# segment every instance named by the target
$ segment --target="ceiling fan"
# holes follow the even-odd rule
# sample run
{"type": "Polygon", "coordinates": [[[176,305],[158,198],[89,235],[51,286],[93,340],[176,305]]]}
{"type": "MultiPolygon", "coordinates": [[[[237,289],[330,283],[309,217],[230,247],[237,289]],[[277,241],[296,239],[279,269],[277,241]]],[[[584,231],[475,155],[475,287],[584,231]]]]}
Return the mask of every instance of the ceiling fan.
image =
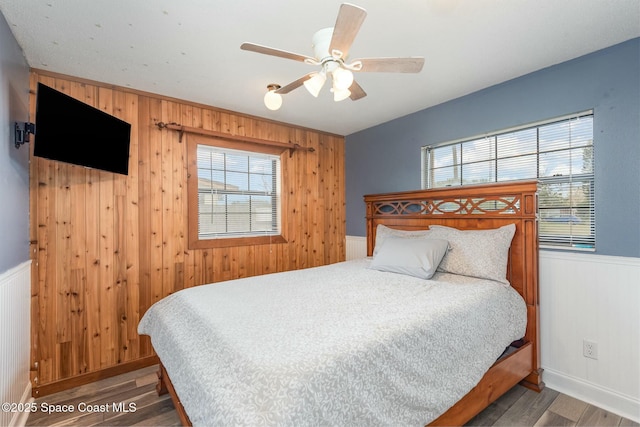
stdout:
{"type": "Polygon", "coordinates": [[[389,72],[416,73],[420,72],[424,64],[424,57],[418,57],[359,58],[350,62],[347,60],[350,48],[366,16],[365,9],[345,2],[340,7],[334,27],[321,29],[313,35],[312,42],[314,57],[247,42],[241,44],[241,49],[254,52],[303,62],[311,65],[320,66],[320,70],[311,72],[284,86],[273,84],[269,85],[265,100],[267,107],[274,110],[280,108],[282,101],[281,95],[286,94],[303,85],[316,98],[329,76],[332,81],[331,89],[335,101],[341,101],[347,98],[357,100],[366,96],[366,92],[362,88],[354,79],[353,72],[389,72]]]}

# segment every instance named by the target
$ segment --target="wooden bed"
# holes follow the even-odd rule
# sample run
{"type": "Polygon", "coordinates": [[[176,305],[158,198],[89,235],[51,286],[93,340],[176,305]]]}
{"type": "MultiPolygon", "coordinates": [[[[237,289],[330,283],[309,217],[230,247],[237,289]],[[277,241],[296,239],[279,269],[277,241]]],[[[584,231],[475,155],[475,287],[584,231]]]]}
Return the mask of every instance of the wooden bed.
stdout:
{"type": "MultiPolygon", "coordinates": [[[[498,360],[471,391],[446,412],[428,425],[463,425],[503,394],[518,383],[539,392],[544,386],[540,364],[539,334],[537,205],[537,183],[533,181],[508,183],[370,195],[363,196],[366,204],[367,244],[368,255],[372,256],[378,225],[404,230],[424,230],[433,225],[440,225],[463,229],[493,229],[513,223],[516,229],[509,252],[507,277],[511,285],[525,300],[527,307],[527,325],[524,339],[513,344],[510,352],[498,360]]],[[[192,425],[173,387],[162,363],[159,371],[158,394],[169,392],[183,425],[192,425]]]]}

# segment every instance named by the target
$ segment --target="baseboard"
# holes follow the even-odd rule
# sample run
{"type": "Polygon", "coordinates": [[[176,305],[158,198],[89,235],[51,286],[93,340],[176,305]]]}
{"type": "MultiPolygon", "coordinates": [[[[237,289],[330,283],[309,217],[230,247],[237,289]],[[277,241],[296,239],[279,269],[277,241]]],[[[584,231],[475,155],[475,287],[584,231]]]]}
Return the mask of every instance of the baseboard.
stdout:
{"type": "Polygon", "coordinates": [[[94,372],[83,374],[49,383],[44,385],[37,386],[32,389],[32,396],[38,398],[89,383],[139,369],[159,363],[159,359],[156,355],[152,355],[131,361],[126,362],[94,372]]]}
{"type": "Polygon", "coordinates": [[[573,377],[553,370],[543,366],[544,370],[544,380],[547,387],[588,403],[636,422],[640,422],[640,401],[629,396],[624,395],[578,378],[573,377]]]}
{"type": "MultiPolygon", "coordinates": [[[[8,425],[10,427],[22,427],[26,425],[28,417],[31,412],[24,411],[22,412],[16,412],[13,416],[8,425]]],[[[31,395],[31,383],[27,382],[25,389],[21,397],[20,402],[21,406],[29,406],[27,405],[35,400],[31,395]]]]}

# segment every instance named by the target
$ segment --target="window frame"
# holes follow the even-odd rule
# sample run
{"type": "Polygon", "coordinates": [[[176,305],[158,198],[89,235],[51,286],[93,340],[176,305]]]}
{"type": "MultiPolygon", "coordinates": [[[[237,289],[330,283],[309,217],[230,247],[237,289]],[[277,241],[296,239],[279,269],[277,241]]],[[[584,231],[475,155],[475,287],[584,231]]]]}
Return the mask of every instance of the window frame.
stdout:
{"type": "MultiPolygon", "coordinates": [[[[593,125],[595,118],[593,110],[587,110],[581,112],[505,129],[494,131],[489,133],[421,147],[421,187],[424,189],[444,187],[434,187],[430,181],[432,174],[430,167],[430,154],[434,149],[459,145],[461,149],[465,143],[472,143],[482,139],[494,139],[495,148],[486,161],[493,161],[495,168],[500,160],[507,157],[501,157],[499,151],[499,137],[522,131],[534,130],[536,134],[536,147],[535,151],[536,163],[536,176],[520,178],[524,179],[537,179],[541,185],[571,185],[577,183],[589,186],[590,203],[588,207],[590,220],[589,227],[589,234],[581,236],[570,231],[566,235],[554,234],[545,234],[542,226],[538,227],[541,248],[551,249],[594,252],[596,248],[595,211],[595,169],[593,165],[595,161],[595,142],[594,127],[592,127],[590,143],[584,147],[591,147],[591,172],[575,172],[562,176],[540,176],[540,158],[550,152],[540,147],[540,130],[546,126],[558,124],[590,116],[593,125]]],[[[462,184],[464,177],[461,172],[465,164],[474,164],[465,162],[462,158],[458,172],[460,182],[459,186],[470,186],[475,183],[462,184]]],[[[507,182],[511,180],[500,179],[496,168],[486,182],[507,182]]],[[[547,206],[540,210],[564,209],[558,206],[547,206]]],[[[533,154],[527,153],[511,156],[515,158],[523,158],[533,154]]],[[[582,210],[579,203],[566,209],[582,210]]],[[[545,222],[539,211],[538,218],[547,225],[552,222],[545,222]]],[[[570,147],[560,151],[568,151],[576,148],[570,147]]],[[[568,229],[571,230],[573,223],[571,222],[568,229]]],[[[512,147],[506,146],[503,150],[512,147]]],[[[458,175],[454,173],[456,180],[458,175]]]]}
{"type": "Polygon", "coordinates": [[[199,200],[197,150],[199,144],[224,149],[228,149],[250,153],[266,154],[280,157],[280,175],[281,185],[285,184],[282,179],[284,175],[283,165],[284,167],[283,148],[256,144],[249,141],[232,141],[216,137],[190,134],[187,138],[187,164],[188,230],[188,243],[189,249],[201,249],[282,243],[288,242],[283,234],[282,224],[286,223],[283,197],[284,189],[280,189],[279,207],[280,223],[280,234],[270,234],[251,236],[201,238],[199,234],[199,200]]]}

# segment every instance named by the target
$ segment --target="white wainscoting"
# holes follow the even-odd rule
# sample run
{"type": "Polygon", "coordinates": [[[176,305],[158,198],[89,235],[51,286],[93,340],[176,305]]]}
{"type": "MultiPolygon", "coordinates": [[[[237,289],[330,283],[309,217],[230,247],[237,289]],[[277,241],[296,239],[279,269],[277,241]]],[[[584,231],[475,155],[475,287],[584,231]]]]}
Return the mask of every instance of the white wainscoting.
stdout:
{"type": "MultiPolygon", "coordinates": [[[[544,370],[543,379],[548,387],[587,402],[640,423],[640,258],[617,257],[588,254],[540,250],[540,291],[541,363],[544,370]],[[583,357],[583,343],[585,339],[597,343],[598,360],[583,357]]],[[[346,245],[347,260],[366,256],[366,238],[358,236],[347,236],[346,245]]]]}
{"type": "Polygon", "coordinates": [[[544,369],[543,378],[548,387],[588,402],[640,423],[640,258],[616,257],[542,250],[540,256],[541,363],[544,369]],[[586,339],[597,343],[597,361],[583,356],[583,341],[586,339]]]}
{"type": "Polygon", "coordinates": [[[346,236],[346,260],[351,260],[355,259],[364,258],[367,256],[367,241],[366,237],[358,236],[346,236]]]}
{"type": "MultiPolygon", "coordinates": [[[[30,297],[31,293],[30,274],[31,261],[27,261],[5,272],[0,275],[0,403],[27,403],[31,398],[31,391],[29,365],[30,355],[30,297]]],[[[24,425],[28,413],[0,411],[0,426],[24,425]]]]}

